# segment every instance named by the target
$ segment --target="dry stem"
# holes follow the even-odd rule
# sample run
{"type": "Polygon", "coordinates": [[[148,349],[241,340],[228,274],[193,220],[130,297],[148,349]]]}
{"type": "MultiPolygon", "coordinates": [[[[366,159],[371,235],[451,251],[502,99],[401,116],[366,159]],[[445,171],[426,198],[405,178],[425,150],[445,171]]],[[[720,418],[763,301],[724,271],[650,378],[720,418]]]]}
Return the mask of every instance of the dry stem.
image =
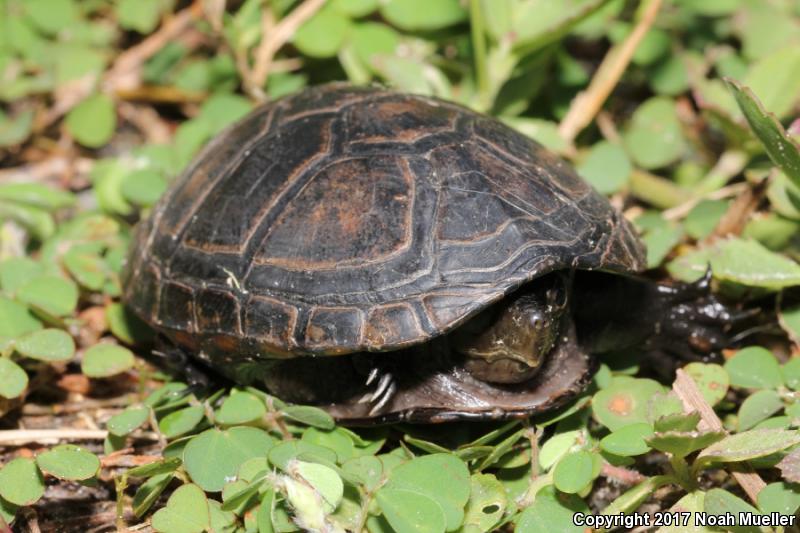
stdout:
{"type": "Polygon", "coordinates": [[[661,4],[662,0],[649,0],[633,30],[625,41],[609,50],[595,74],[588,88],[576,96],[559,127],[559,133],[570,145],[581,130],[588,125],[598,112],[616,85],[629,64],[636,49],[654,22],[661,4]]]}
{"type": "Polygon", "coordinates": [[[255,98],[261,100],[265,99],[262,89],[264,86],[276,53],[284,46],[302,24],[309,19],[325,4],[326,0],[306,0],[275,26],[271,13],[265,13],[262,19],[262,40],[255,53],[255,60],[251,75],[252,87],[248,87],[248,92],[255,98]]]}
{"type": "MultiPolygon", "coordinates": [[[[704,430],[724,431],[722,423],[712,408],[705,399],[692,378],[685,370],[678,368],[673,386],[673,390],[682,402],[685,412],[697,411],[702,418],[697,428],[704,430]]],[[[738,471],[730,469],[730,472],[754,504],[758,504],[757,499],[758,493],[767,485],[748,463],[740,463],[738,471]]]]}
{"type": "MultiPolygon", "coordinates": [[[[55,442],[67,440],[101,440],[105,439],[108,433],[106,430],[63,428],[65,429],[7,430],[0,431],[0,446],[24,445],[29,443],[48,444],[55,442]]],[[[157,440],[155,434],[146,432],[135,434],[137,438],[149,440],[157,440]]]]}
{"type": "Polygon", "coordinates": [[[108,92],[124,89],[131,89],[138,86],[141,66],[151,57],[171,41],[175,39],[182,33],[196,20],[202,16],[202,0],[197,0],[189,6],[168,19],[157,31],[135,46],[128,49],[117,57],[113,65],[105,75],[104,83],[108,92]]]}

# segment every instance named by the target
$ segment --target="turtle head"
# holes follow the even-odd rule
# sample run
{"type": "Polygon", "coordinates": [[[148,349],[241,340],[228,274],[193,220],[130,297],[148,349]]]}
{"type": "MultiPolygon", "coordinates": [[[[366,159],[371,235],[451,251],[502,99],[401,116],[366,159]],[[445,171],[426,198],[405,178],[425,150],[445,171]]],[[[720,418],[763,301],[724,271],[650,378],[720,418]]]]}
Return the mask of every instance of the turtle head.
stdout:
{"type": "Polygon", "coordinates": [[[455,350],[465,356],[464,366],[473,376],[484,381],[496,383],[518,383],[528,380],[536,374],[557,341],[568,306],[569,285],[564,275],[554,274],[537,280],[502,302],[473,319],[454,334],[455,350]]]}

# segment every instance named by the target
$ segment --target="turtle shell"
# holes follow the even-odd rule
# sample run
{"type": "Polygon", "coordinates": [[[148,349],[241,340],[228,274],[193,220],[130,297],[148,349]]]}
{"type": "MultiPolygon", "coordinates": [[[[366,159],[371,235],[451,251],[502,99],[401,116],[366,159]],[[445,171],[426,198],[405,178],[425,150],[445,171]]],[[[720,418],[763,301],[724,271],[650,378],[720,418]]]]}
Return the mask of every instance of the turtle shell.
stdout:
{"type": "Polygon", "coordinates": [[[416,344],[445,333],[531,279],[559,269],[595,269],[620,272],[639,271],[645,266],[643,247],[624,218],[565,163],[533,141],[500,122],[446,101],[376,88],[325,85],[262,106],[213,140],[160,200],[149,219],[140,224],[124,275],[125,299],[134,312],[181,345],[208,353],[248,353],[270,358],[392,350],[416,344]]]}

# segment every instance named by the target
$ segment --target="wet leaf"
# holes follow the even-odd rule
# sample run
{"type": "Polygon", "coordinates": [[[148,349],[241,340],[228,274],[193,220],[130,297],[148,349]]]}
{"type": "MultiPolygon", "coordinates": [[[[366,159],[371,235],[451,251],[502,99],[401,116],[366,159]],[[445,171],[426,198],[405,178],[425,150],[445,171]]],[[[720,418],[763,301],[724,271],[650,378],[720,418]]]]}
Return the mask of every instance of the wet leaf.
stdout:
{"type": "Polygon", "coordinates": [[[621,427],[609,434],[600,441],[600,447],[607,452],[622,456],[632,456],[644,454],[651,449],[646,442],[647,438],[653,435],[653,427],[648,423],[636,423],[621,427]]]}
{"type": "Polygon", "coordinates": [[[121,184],[121,192],[126,200],[134,204],[145,206],[153,206],[167,188],[167,182],[161,174],[151,169],[143,169],[127,174],[121,184]]]}
{"type": "Polygon", "coordinates": [[[464,463],[454,455],[448,454],[433,454],[419,457],[397,467],[390,472],[388,481],[381,490],[388,489],[399,489],[417,492],[434,500],[440,507],[444,513],[448,532],[455,529],[462,523],[464,516],[464,507],[469,498],[470,490],[470,482],[469,471],[464,463]]]}
{"type": "Polygon", "coordinates": [[[78,446],[64,443],[38,455],[36,459],[37,464],[42,471],[63,480],[79,481],[89,479],[97,475],[100,469],[100,461],[98,457],[78,446]]]}
{"type": "Polygon", "coordinates": [[[4,201],[0,201],[0,219],[13,220],[23,227],[38,239],[43,240],[51,236],[55,230],[55,223],[52,216],[46,211],[40,208],[4,201]]]}
{"type": "Polygon", "coordinates": [[[719,200],[705,200],[700,202],[689,212],[684,221],[684,227],[687,233],[694,239],[700,240],[710,235],[728,208],[728,202],[719,200]]]}
{"type": "Polygon", "coordinates": [[[76,22],[78,13],[74,0],[31,0],[24,3],[25,11],[30,19],[41,30],[49,34],[54,34],[66,27],[70,26],[76,22]]]}
{"type": "Polygon", "coordinates": [[[631,163],[625,151],[620,145],[605,141],[601,141],[592,146],[589,152],[577,167],[577,172],[600,192],[607,195],[617,192],[626,185],[632,169],[631,163]]]}
{"type": "Polygon", "coordinates": [[[333,418],[326,412],[319,408],[311,406],[292,405],[282,409],[284,415],[292,419],[310,426],[322,429],[332,429],[336,426],[333,418]]]}
{"type": "Polygon", "coordinates": [[[727,86],[733,93],[737,103],[740,107],[753,131],[763,144],[766,151],[775,164],[779,166],[796,186],[800,186],[800,148],[789,138],[781,125],[774,116],[767,112],[751,91],[734,80],[725,79],[727,86]]]}
{"type": "Polygon", "coordinates": [[[785,515],[793,516],[800,507],[800,488],[796,485],[783,482],[775,482],[769,484],[758,493],[758,506],[763,513],[767,513],[776,512],[785,515]]]}
{"type": "Polygon", "coordinates": [[[45,491],[44,479],[34,460],[29,458],[16,458],[5,464],[0,470],[0,497],[13,504],[22,506],[31,505],[40,499],[45,491]]]}
{"type": "Polygon", "coordinates": [[[28,384],[28,376],[24,370],[9,358],[0,357],[0,397],[10,399],[19,397],[25,390],[28,384]]]}
{"type": "Polygon", "coordinates": [[[145,34],[152,32],[156,27],[159,21],[162,6],[166,4],[160,0],[120,0],[116,7],[116,11],[119,23],[123,28],[133,30],[145,34]]]}
{"type": "Polygon", "coordinates": [[[173,472],[181,465],[181,460],[178,458],[172,458],[168,459],[164,459],[136,467],[132,468],[126,472],[129,477],[134,477],[149,478],[155,476],[159,476],[173,472]]]}
{"type": "Polygon", "coordinates": [[[800,358],[796,357],[791,359],[782,366],[781,370],[784,382],[789,388],[796,391],[800,389],[800,358]]]}
{"type": "MultiPolygon", "coordinates": [[[[757,98],[762,107],[781,119],[786,117],[798,101],[800,90],[800,49],[796,44],[787,46],[759,58],[750,67],[745,77],[742,81],[742,86],[749,88],[757,98]]],[[[734,95],[738,102],[740,97],[734,89],[734,95]]],[[[740,103],[743,112],[747,116],[746,108],[740,103]]]]}
{"type": "Polygon", "coordinates": [[[222,490],[226,479],[235,476],[241,464],[251,458],[265,455],[274,444],[274,440],[264,431],[256,428],[246,427],[235,427],[224,431],[213,428],[207,430],[193,438],[186,445],[183,456],[184,466],[192,481],[208,492],[217,492],[222,490]],[[208,457],[213,457],[214,461],[209,461],[208,457]]]}
{"type": "Polygon", "coordinates": [[[678,226],[666,225],[646,232],[642,237],[647,249],[647,264],[648,268],[654,268],[659,266],[665,258],[680,241],[683,235],[683,230],[678,226]]]}
{"type": "Polygon", "coordinates": [[[639,106],[634,115],[624,134],[625,145],[634,162],[645,169],[653,169],[663,167],[677,160],[687,150],[680,124],[676,116],[674,100],[662,97],[654,97],[639,106]]]}
{"type": "Polygon", "coordinates": [[[800,432],[780,429],[760,429],[746,431],[741,433],[730,435],[701,451],[697,459],[697,463],[704,464],[715,462],[738,462],[766,456],[800,443],[800,432]]]}
{"type": "Polygon", "coordinates": [[[692,411],[691,413],[676,413],[660,417],[654,421],[654,431],[659,432],[673,431],[684,432],[693,431],[697,426],[700,420],[700,415],[696,412],[692,411]]]}
{"type": "Polygon", "coordinates": [[[744,388],[766,389],[779,387],[782,383],[781,369],[774,355],[763,347],[751,346],[740,350],[730,359],[725,363],[724,368],[729,375],[731,385],[744,388]]]}
{"type": "Polygon", "coordinates": [[[330,8],[323,8],[307,21],[295,32],[292,42],[302,53],[311,57],[320,58],[332,57],[336,55],[350,28],[349,19],[337,10],[330,8]]]}
{"type": "Polygon", "coordinates": [[[400,35],[394,29],[387,25],[376,22],[364,22],[353,26],[349,39],[352,43],[354,51],[359,60],[369,69],[373,69],[373,59],[377,56],[389,54],[394,54],[401,41],[400,35]]]}
{"type": "Polygon", "coordinates": [[[0,336],[5,337],[17,337],[33,331],[39,330],[42,326],[40,321],[34,317],[26,307],[16,302],[0,296],[0,336]]]}
{"type": "Polygon", "coordinates": [[[353,18],[357,18],[366,16],[377,10],[380,4],[380,0],[332,0],[332,7],[338,11],[347,15],[353,18]]]}
{"type": "Polygon", "coordinates": [[[19,288],[17,296],[20,301],[41,310],[50,315],[58,317],[70,314],[74,311],[78,300],[78,290],[73,281],[50,275],[44,275],[32,279],[19,288]]]}
{"type": "Polygon", "coordinates": [[[577,512],[586,514],[591,512],[588,507],[581,499],[574,495],[559,495],[553,486],[546,486],[537,493],[533,504],[526,508],[519,517],[514,533],[549,533],[556,531],[567,533],[583,533],[584,527],[575,525],[573,519],[577,512]]]}
{"type": "Polygon", "coordinates": [[[10,525],[13,521],[16,513],[18,509],[18,506],[0,497],[0,518],[5,521],[6,525],[10,525]]]}
{"type": "Polygon", "coordinates": [[[554,484],[560,491],[571,494],[576,493],[585,488],[593,480],[593,462],[592,455],[588,452],[584,450],[579,450],[567,454],[556,464],[553,476],[554,484]]]}
{"type": "Polygon", "coordinates": [[[467,12],[458,0],[441,0],[433,3],[422,0],[388,0],[381,3],[380,12],[383,17],[398,28],[409,31],[426,31],[444,28],[463,21],[467,19],[467,12]]]}
{"type": "Polygon", "coordinates": [[[725,437],[725,433],[721,431],[709,431],[705,432],[691,431],[679,431],[671,430],[656,433],[647,439],[647,443],[653,448],[661,451],[666,452],[678,457],[684,457],[689,454],[707,447],[725,437]]]}
{"type": "Polygon", "coordinates": [[[738,415],[739,432],[749,429],[783,409],[784,405],[780,395],[775,390],[760,390],[746,398],[739,408],[738,415]]]}
{"type": "Polygon", "coordinates": [[[124,347],[109,343],[102,343],[93,346],[86,350],[83,356],[81,367],[83,373],[90,377],[97,378],[104,378],[116,375],[131,369],[135,365],[135,360],[132,352],[124,347]]]}
{"type": "Polygon", "coordinates": [[[116,113],[112,99],[105,94],[96,94],[89,97],[73,108],[66,116],[65,123],[68,130],[77,141],[85,146],[92,148],[97,148],[107,143],[114,134],[116,127],[116,113]]]}
{"type": "Polygon", "coordinates": [[[155,513],[152,518],[152,526],[157,531],[165,533],[202,533],[210,526],[210,512],[207,498],[202,489],[195,484],[184,484],[171,495],[166,506],[155,513]]]}
{"type": "Polygon", "coordinates": [[[38,262],[26,257],[21,257],[17,258],[10,258],[0,262],[0,287],[7,293],[12,294],[20,287],[32,279],[37,277],[43,274],[44,270],[43,266],[38,262]]]}
{"type": "Polygon", "coordinates": [[[302,460],[318,462],[324,464],[335,464],[337,460],[336,452],[328,448],[305,441],[291,440],[293,441],[286,441],[276,444],[269,452],[268,457],[271,464],[286,472],[290,463],[293,459],[301,458],[302,460]]]}
{"type": "Polygon", "coordinates": [[[637,379],[626,377],[616,377],[611,386],[596,393],[592,401],[592,409],[594,417],[601,423],[613,431],[630,424],[641,422],[648,422],[648,404],[653,395],[666,391],[662,385],[652,380],[646,379],[637,379]]]}
{"type": "Polygon", "coordinates": [[[81,285],[91,290],[98,291],[102,289],[107,277],[107,268],[105,263],[100,256],[96,253],[76,247],[72,247],[63,257],[64,265],[75,280],[81,285]]]}
{"type": "Polygon", "coordinates": [[[261,419],[266,413],[266,407],[260,399],[252,394],[234,389],[215,413],[215,420],[217,424],[228,425],[243,424],[261,419]]]}
{"type": "Polygon", "coordinates": [[[34,114],[33,110],[25,110],[12,117],[8,117],[0,110],[0,146],[4,147],[18,145],[25,141],[29,136],[32,129],[34,114]]]}
{"type": "Polygon", "coordinates": [[[446,520],[444,512],[438,502],[424,494],[407,489],[395,489],[383,487],[376,494],[376,500],[387,521],[397,533],[443,533],[446,529],[446,520]]]}
{"type": "Polygon", "coordinates": [[[368,490],[373,491],[377,488],[381,481],[384,473],[383,464],[380,459],[371,455],[364,455],[366,456],[356,457],[343,463],[342,467],[345,472],[351,476],[356,478],[368,490]]]}
{"type": "Polygon", "coordinates": [[[75,355],[75,343],[71,336],[62,329],[48,328],[23,335],[15,342],[15,350],[20,354],[31,358],[49,362],[64,361],[70,360],[75,355]]]}
{"type": "Polygon", "coordinates": [[[191,406],[172,412],[159,421],[159,430],[166,438],[171,439],[185,434],[193,430],[205,417],[205,409],[201,406],[191,406]]]}
{"type": "Polygon", "coordinates": [[[173,473],[169,472],[155,475],[146,480],[137,490],[132,501],[132,506],[135,516],[140,517],[144,515],[150,509],[173,479],[173,473]]]}
{"type": "Polygon", "coordinates": [[[226,533],[235,531],[237,520],[236,515],[232,512],[222,510],[220,503],[214,500],[208,500],[210,515],[210,524],[209,531],[216,533],[226,533]]]}
{"type": "MultiPolygon", "coordinates": [[[[75,194],[38,183],[5,183],[0,186],[0,199],[6,200],[44,209],[50,211],[73,206],[75,203],[75,194]]],[[[15,258],[8,261],[30,261],[30,259],[24,258],[15,258]]]]}
{"type": "Polygon", "coordinates": [[[294,476],[299,477],[306,481],[321,497],[324,505],[326,514],[332,513],[339,505],[343,496],[344,486],[342,480],[335,470],[324,465],[316,463],[300,461],[293,461],[289,466],[289,470],[294,476]]]}
{"type": "MultiPolygon", "coordinates": [[[[741,513],[754,514],[759,514],[758,510],[740,498],[723,489],[713,488],[705,493],[704,504],[704,511],[711,515],[724,515],[728,512],[737,518],[741,513]]],[[[736,527],[732,527],[731,530],[737,532],[757,532],[761,530],[756,527],[749,527],[740,526],[736,527]]]]}
{"type": "Polygon", "coordinates": [[[322,430],[312,427],[303,432],[302,440],[311,443],[328,448],[335,451],[337,455],[337,462],[342,463],[355,456],[355,444],[348,434],[340,428],[336,428],[332,430],[322,430]]]}
{"type": "Polygon", "coordinates": [[[503,516],[507,505],[507,496],[503,486],[493,474],[472,474],[471,479],[471,487],[470,496],[465,511],[465,516],[462,527],[474,527],[481,531],[491,531],[503,516]]]}

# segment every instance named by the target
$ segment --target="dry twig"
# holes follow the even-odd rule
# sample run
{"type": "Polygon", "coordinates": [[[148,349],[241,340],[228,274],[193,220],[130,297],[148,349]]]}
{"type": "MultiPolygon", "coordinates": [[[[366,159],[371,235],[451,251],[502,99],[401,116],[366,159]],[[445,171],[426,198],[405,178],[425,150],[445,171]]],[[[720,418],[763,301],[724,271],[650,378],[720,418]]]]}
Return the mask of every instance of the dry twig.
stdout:
{"type": "MultiPolygon", "coordinates": [[[[7,446],[22,445],[30,443],[45,444],[55,443],[60,441],[101,440],[105,439],[108,433],[106,430],[64,428],[62,429],[38,429],[8,430],[0,431],[0,446],[7,446]]],[[[138,438],[149,440],[158,440],[154,433],[144,432],[134,435],[138,438]]]]}
{"type": "Polygon", "coordinates": [[[663,0],[645,0],[646,4],[642,4],[642,14],[629,36],[619,45],[612,48],[606,55],[587,89],[577,95],[572,102],[569,110],[559,126],[559,133],[567,142],[571,143],[580,131],[590,123],[602,106],[618,82],[628,65],[637,47],[654,22],[661,4],[663,0]]]}
{"type": "Polygon", "coordinates": [[[681,204],[662,212],[662,217],[666,220],[679,220],[683,218],[699,203],[704,200],[719,200],[736,196],[749,187],[747,183],[735,183],[716,190],[708,194],[695,197],[681,204]]]}
{"type": "Polygon", "coordinates": [[[62,156],[54,156],[39,162],[0,170],[0,182],[5,181],[11,182],[20,181],[33,181],[44,182],[61,176],[65,173],[72,172],[79,174],[88,174],[91,170],[94,164],[94,160],[90,158],[80,158],[74,159],[62,156]]]}
{"type": "Polygon", "coordinates": [[[719,221],[713,232],[707,237],[706,242],[712,242],[718,239],[728,236],[739,236],[765,196],[769,180],[766,179],[754,185],[746,184],[744,188],[730,205],[725,213],[719,221]]]}
{"type": "MultiPolygon", "coordinates": [[[[698,426],[699,429],[717,431],[724,431],[723,425],[712,408],[705,399],[690,375],[682,369],[678,369],[673,387],[674,391],[683,404],[685,413],[695,411],[700,414],[701,420],[698,426]]],[[[730,474],[734,477],[753,503],[757,505],[757,495],[766,485],[757,473],[746,463],[742,463],[737,470],[730,470],[730,474]]]]}
{"type": "Polygon", "coordinates": [[[142,65],[152,56],[190,27],[193,22],[202,16],[202,0],[196,0],[191,5],[172,16],[155,32],[138,44],[128,49],[117,57],[112,66],[107,72],[104,78],[104,87],[108,93],[112,93],[118,90],[135,88],[139,86],[142,65]]]}
{"type": "Polygon", "coordinates": [[[309,19],[325,4],[326,0],[306,0],[278,23],[274,24],[271,14],[262,16],[262,40],[256,51],[254,63],[250,79],[252,86],[247,91],[255,98],[261,100],[265,99],[262,89],[270,72],[275,55],[288,41],[301,25],[309,19]]]}
{"type": "Polygon", "coordinates": [[[634,485],[642,482],[647,479],[644,475],[634,470],[619,466],[615,466],[608,463],[603,463],[602,470],[602,475],[607,478],[615,480],[625,485],[634,485]]]}
{"type": "Polygon", "coordinates": [[[143,133],[148,143],[167,143],[171,140],[172,136],[169,126],[152,107],[132,104],[128,102],[120,102],[118,106],[118,111],[123,118],[135,126],[139,131],[143,133]]]}

